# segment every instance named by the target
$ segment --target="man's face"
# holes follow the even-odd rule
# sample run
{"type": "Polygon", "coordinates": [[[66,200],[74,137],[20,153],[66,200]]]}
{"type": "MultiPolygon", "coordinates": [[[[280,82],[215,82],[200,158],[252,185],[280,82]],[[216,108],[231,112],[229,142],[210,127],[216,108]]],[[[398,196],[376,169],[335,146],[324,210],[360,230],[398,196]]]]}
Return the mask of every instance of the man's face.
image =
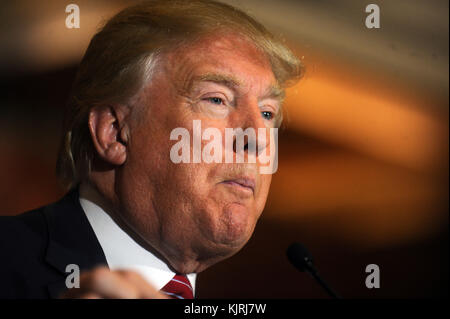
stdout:
{"type": "MultiPolygon", "coordinates": [[[[123,219],[148,243],[169,261],[172,266],[180,271],[200,271],[212,264],[235,253],[247,242],[264,207],[272,176],[259,173],[259,163],[205,163],[173,163],[170,157],[170,150],[177,141],[170,139],[171,131],[176,128],[186,128],[190,133],[190,158],[192,162],[193,136],[193,120],[201,120],[202,131],[209,127],[219,129],[222,134],[223,157],[225,154],[225,128],[257,129],[274,127],[274,116],[280,112],[280,102],[273,94],[276,82],[268,59],[248,41],[233,35],[224,36],[210,35],[164,56],[156,68],[148,87],[144,89],[137,104],[140,109],[135,111],[136,116],[132,116],[126,162],[118,172],[117,185],[123,219]],[[189,260],[190,264],[179,270],[181,264],[189,260]]],[[[202,141],[202,148],[209,141],[202,141]]]]}

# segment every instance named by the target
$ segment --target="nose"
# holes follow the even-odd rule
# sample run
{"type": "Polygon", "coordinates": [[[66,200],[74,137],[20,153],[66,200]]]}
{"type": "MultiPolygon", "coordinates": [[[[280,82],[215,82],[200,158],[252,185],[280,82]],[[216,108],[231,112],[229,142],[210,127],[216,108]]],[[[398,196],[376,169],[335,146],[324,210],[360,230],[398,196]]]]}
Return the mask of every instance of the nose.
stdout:
{"type": "Polygon", "coordinates": [[[256,157],[259,152],[265,151],[269,144],[270,130],[261,114],[261,111],[256,100],[255,101],[247,100],[245,104],[236,110],[237,115],[235,119],[236,128],[242,128],[241,136],[238,135],[234,136],[233,145],[233,151],[237,154],[242,150],[247,156],[251,155],[256,157]]]}

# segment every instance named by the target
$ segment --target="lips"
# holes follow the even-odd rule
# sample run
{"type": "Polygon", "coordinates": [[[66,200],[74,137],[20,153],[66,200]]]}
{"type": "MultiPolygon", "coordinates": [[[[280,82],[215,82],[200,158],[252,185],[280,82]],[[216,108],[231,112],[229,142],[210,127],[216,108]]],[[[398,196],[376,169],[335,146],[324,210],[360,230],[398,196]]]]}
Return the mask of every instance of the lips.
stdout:
{"type": "Polygon", "coordinates": [[[253,178],[243,177],[241,178],[239,178],[231,179],[223,181],[223,183],[228,184],[234,186],[243,188],[244,190],[248,190],[254,193],[255,185],[255,181],[253,178]]]}

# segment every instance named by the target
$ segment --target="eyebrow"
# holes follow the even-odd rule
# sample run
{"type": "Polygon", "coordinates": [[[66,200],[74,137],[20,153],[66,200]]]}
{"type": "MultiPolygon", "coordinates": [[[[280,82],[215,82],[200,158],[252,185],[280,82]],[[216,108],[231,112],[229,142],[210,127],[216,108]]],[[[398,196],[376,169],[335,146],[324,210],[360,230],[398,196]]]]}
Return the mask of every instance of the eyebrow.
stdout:
{"type": "MultiPolygon", "coordinates": [[[[243,86],[243,83],[235,77],[229,75],[212,73],[208,73],[206,74],[200,75],[193,78],[190,84],[190,88],[197,82],[212,82],[223,85],[231,89],[235,89],[236,87],[243,86]]],[[[277,99],[283,101],[285,97],[285,93],[283,89],[278,85],[271,85],[266,91],[263,95],[261,99],[272,98],[277,99]]]]}
{"type": "Polygon", "coordinates": [[[236,78],[232,76],[228,75],[212,73],[208,73],[206,74],[200,75],[193,78],[191,82],[191,87],[197,82],[212,82],[226,86],[231,89],[233,89],[237,87],[242,85],[242,82],[240,81],[236,78]]]}

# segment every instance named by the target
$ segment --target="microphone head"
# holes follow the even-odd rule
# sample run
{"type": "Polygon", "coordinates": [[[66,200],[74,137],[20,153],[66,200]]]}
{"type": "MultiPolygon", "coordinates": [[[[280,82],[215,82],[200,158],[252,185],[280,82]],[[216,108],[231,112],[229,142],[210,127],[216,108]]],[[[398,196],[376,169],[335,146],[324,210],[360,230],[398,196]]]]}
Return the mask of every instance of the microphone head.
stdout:
{"type": "Polygon", "coordinates": [[[312,264],[313,260],[311,255],[303,245],[299,243],[292,243],[288,248],[286,253],[289,260],[293,265],[301,271],[309,270],[313,268],[312,264]]]}

